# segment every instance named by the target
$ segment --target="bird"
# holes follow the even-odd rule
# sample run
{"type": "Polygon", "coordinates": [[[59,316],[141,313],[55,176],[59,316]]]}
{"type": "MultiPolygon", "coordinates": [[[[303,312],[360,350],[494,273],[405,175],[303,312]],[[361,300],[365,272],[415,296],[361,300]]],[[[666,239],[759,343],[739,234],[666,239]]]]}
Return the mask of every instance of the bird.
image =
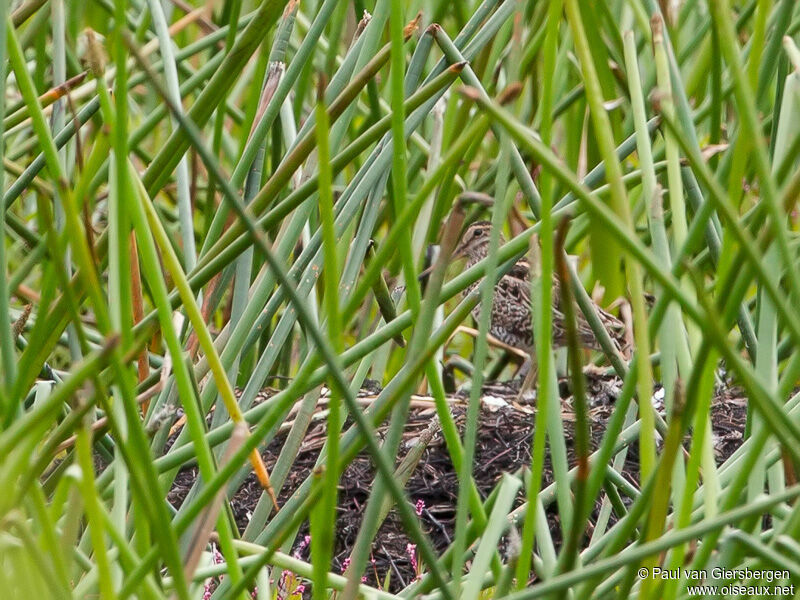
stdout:
{"type": "MultiPolygon", "coordinates": [[[[531,355],[534,351],[531,293],[531,268],[527,260],[521,259],[512,266],[509,272],[501,277],[494,288],[490,321],[490,333],[501,342],[531,355]]],[[[487,257],[492,224],[487,221],[478,221],[469,226],[463,234],[452,255],[453,260],[465,258],[467,269],[487,257]]],[[[554,348],[564,347],[566,343],[566,332],[562,308],[559,279],[553,278],[551,305],[553,313],[552,320],[552,343],[554,348]]],[[[618,319],[595,304],[594,308],[616,347],[621,353],[626,353],[628,345],[625,336],[625,325],[618,319]]],[[[578,312],[576,324],[580,343],[585,349],[602,350],[597,338],[582,313],[578,312]]],[[[462,292],[464,296],[468,295],[481,281],[475,281],[462,292]]],[[[476,321],[480,318],[481,302],[471,312],[476,321]]],[[[499,238],[501,246],[506,241],[501,234],[499,238]]]]}

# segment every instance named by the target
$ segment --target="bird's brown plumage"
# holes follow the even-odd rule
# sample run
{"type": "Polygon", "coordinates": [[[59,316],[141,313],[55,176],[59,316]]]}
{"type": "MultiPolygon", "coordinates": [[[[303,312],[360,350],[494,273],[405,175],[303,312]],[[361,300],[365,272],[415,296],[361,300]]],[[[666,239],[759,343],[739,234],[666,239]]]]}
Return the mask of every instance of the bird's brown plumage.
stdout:
{"type": "MultiPolygon", "coordinates": [[[[500,278],[494,289],[489,333],[504,343],[530,353],[534,350],[532,322],[531,271],[529,263],[523,259],[514,264],[509,272],[500,278]]],[[[454,258],[466,258],[468,268],[487,257],[492,223],[481,221],[470,226],[464,233],[454,253],[454,258]]],[[[553,346],[557,348],[565,345],[566,339],[563,313],[561,309],[561,293],[558,279],[554,278],[551,305],[553,313],[552,324],[553,346]]],[[[619,350],[625,347],[624,326],[617,318],[595,305],[595,309],[609,334],[619,350]]],[[[578,313],[578,332],[580,341],[584,347],[597,350],[601,349],[596,337],[583,315],[578,313]]],[[[481,307],[479,303],[473,310],[474,319],[479,319],[481,307]]],[[[465,296],[481,282],[475,282],[463,291],[465,296]]],[[[500,244],[505,242],[501,234],[500,244]]]]}

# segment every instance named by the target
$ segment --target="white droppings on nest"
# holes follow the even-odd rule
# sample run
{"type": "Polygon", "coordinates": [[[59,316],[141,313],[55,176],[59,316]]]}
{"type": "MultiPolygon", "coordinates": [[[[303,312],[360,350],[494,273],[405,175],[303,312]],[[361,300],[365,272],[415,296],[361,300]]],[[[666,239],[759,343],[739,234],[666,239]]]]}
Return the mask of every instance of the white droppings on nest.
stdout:
{"type": "Polygon", "coordinates": [[[501,408],[507,407],[509,405],[505,399],[495,396],[490,395],[486,395],[482,397],[482,403],[488,407],[491,412],[495,412],[501,408]]]}
{"type": "Polygon", "coordinates": [[[603,106],[606,111],[611,111],[623,105],[625,101],[625,99],[621,97],[604,102],[603,106]]]}
{"type": "Polygon", "coordinates": [[[406,440],[404,444],[406,449],[409,450],[420,444],[424,447],[428,446],[432,439],[437,435],[440,430],[440,423],[438,417],[434,415],[431,419],[427,427],[418,435],[406,440]]]}
{"type": "MultiPolygon", "coordinates": [[[[507,535],[508,542],[506,550],[506,559],[510,560],[519,556],[521,552],[522,541],[517,528],[512,521],[512,524],[508,532],[508,537],[507,535]]],[[[508,518],[512,518],[510,514],[508,518]]]]}
{"type": "Polygon", "coordinates": [[[712,430],[712,434],[711,439],[712,447],[714,451],[715,457],[720,458],[722,455],[722,449],[724,442],[722,437],[712,430]]]}
{"type": "Polygon", "coordinates": [[[173,311],[172,317],[173,325],[176,331],[181,331],[185,322],[185,318],[183,314],[179,311],[173,311]]]}
{"type": "Polygon", "coordinates": [[[146,428],[148,432],[152,432],[153,433],[162,427],[165,423],[174,419],[179,413],[178,407],[173,405],[167,404],[160,409],[151,416],[146,428]]]}
{"type": "Polygon", "coordinates": [[[83,472],[80,466],[75,464],[71,464],[64,472],[64,476],[69,479],[70,478],[76,481],[80,481],[81,477],[83,476],[83,472]]]}
{"type": "Polygon", "coordinates": [[[665,391],[663,387],[659,387],[654,393],[651,399],[651,403],[653,407],[660,414],[665,414],[665,391]]]}
{"type": "Polygon", "coordinates": [[[520,399],[526,403],[533,404],[537,398],[537,389],[529,389],[522,392],[520,399]]]}

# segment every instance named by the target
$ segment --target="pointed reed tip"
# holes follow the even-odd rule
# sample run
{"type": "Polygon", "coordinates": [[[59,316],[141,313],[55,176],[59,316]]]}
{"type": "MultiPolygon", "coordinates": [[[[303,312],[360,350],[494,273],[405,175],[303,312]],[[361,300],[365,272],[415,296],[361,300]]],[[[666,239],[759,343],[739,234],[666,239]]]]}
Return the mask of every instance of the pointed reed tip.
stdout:
{"type": "Polygon", "coordinates": [[[791,36],[783,36],[782,43],[783,47],[787,55],[787,57],[794,69],[794,74],[800,74],[800,51],[791,36]]]}
{"type": "Polygon", "coordinates": [[[118,332],[114,332],[107,337],[101,352],[108,353],[114,350],[119,344],[121,340],[121,336],[118,332]]]}
{"type": "Polygon", "coordinates": [[[24,306],[22,313],[14,323],[12,330],[12,334],[15,341],[23,333],[25,326],[29,318],[32,311],[33,306],[30,302],[24,306]]]}
{"type": "Polygon", "coordinates": [[[99,79],[103,77],[108,60],[108,57],[105,48],[105,41],[104,37],[91,28],[87,27],[83,33],[85,44],[84,53],[81,57],[81,61],[85,69],[96,78],[99,79]]]}
{"type": "Polygon", "coordinates": [[[497,100],[499,104],[505,105],[516,99],[522,91],[523,87],[521,82],[516,81],[509,84],[498,96],[497,100]]]}
{"type": "Polygon", "coordinates": [[[425,33],[434,36],[442,29],[440,25],[437,23],[432,23],[426,28],[425,33]]]}
{"type": "Polygon", "coordinates": [[[663,42],[663,29],[664,23],[662,15],[660,13],[656,12],[653,16],[650,21],[653,40],[653,43],[659,43],[663,42]]]}
{"type": "Polygon", "coordinates": [[[278,74],[282,74],[285,70],[285,63],[282,61],[270,61],[268,68],[268,75],[267,73],[268,78],[271,77],[277,76],[278,74]]]}
{"type": "Polygon", "coordinates": [[[64,87],[68,88],[68,89],[78,85],[84,81],[88,74],[88,71],[82,71],[62,84],[59,88],[64,87]]]}
{"type": "Polygon", "coordinates": [[[421,11],[417,13],[416,17],[405,26],[403,32],[404,40],[408,40],[417,30],[422,18],[422,13],[421,11]]]}
{"type": "Polygon", "coordinates": [[[328,84],[327,77],[325,73],[321,71],[317,72],[316,91],[316,95],[318,103],[324,104],[324,98],[326,89],[328,84]]]}
{"type": "Polygon", "coordinates": [[[449,72],[456,74],[460,74],[467,65],[469,61],[462,61],[455,63],[448,67],[449,72]]]}
{"type": "Polygon", "coordinates": [[[368,25],[372,18],[372,15],[365,9],[359,22],[357,28],[357,35],[368,25]]]}
{"type": "Polygon", "coordinates": [[[564,214],[559,220],[557,227],[556,235],[555,240],[555,247],[559,249],[563,248],[572,218],[572,214],[564,214]]]}
{"type": "Polygon", "coordinates": [[[658,88],[654,88],[651,92],[649,96],[650,103],[653,108],[654,112],[660,116],[662,114],[663,100],[669,96],[663,90],[658,88]]]}
{"type": "Polygon", "coordinates": [[[471,86],[462,86],[457,89],[459,94],[471,100],[476,101],[480,100],[480,95],[479,91],[475,88],[471,86]]]}
{"type": "Polygon", "coordinates": [[[288,18],[292,13],[296,12],[299,6],[299,0],[289,0],[287,3],[283,13],[283,18],[288,18]]]}

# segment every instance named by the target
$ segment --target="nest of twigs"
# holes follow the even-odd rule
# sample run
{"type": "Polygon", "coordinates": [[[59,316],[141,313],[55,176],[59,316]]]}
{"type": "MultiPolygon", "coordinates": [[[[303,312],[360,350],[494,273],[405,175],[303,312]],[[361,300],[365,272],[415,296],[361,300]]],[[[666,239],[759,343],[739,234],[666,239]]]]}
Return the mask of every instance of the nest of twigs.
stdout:
{"type": "MultiPolygon", "coordinates": [[[[531,464],[531,447],[536,416],[535,405],[517,402],[518,390],[510,384],[497,382],[487,384],[483,390],[473,473],[477,487],[484,498],[493,489],[504,472],[511,473],[531,464]]],[[[406,486],[409,497],[421,507],[421,520],[437,551],[441,552],[450,544],[454,531],[458,479],[441,434],[437,432],[430,440],[406,486]]],[[[376,471],[367,453],[363,451],[347,468],[340,480],[334,569],[341,569],[354,544],[376,471]]],[[[372,563],[366,575],[369,585],[382,585],[390,572],[390,590],[399,590],[411,582],[416,576],[406,547],[409,541],[398,516],[392,511],[381,527],[372,547],[372,563]]],[[[723,462],[742,443],[746,413],[746,401],[738,387],[718,387],[712,406],[714,445],[718,462],[723,462]]],[[[587,392],[590,405],[592,449],[599,447],[622,383],[614,376],[587,371],[587,392]]],[[[279,504],[286,500],[311,473],[326,437],[324,420],[312,421],[290,473],[278,495],[279,504]]],[[[432,399],[414,395],[399,459],[430,425],[436,413],[432,399]]],[[[244,530],[263,490],[252,473],[230,500],[239,529],[244,530]]],[[[561,380],[562,412],[570,465],[574,465],[573,447],[574,415],[567,382],[561,380]]],[[[179,507],[196,478],[196,469],[186,468],[178,474],[167,499],[175,506],[179,507]]],[[[629,447],[621,474],[638,489],[638,451],[635,443],[629,447]]],[[[269,468],[275,464],[286,436],[286,427],[261,453],[269,468]]],[[[463,393],[449,399],[458,428],[463,432],[467,398],[463,393]]],[[[554,542],[559,543],[561,536],[555,505],[547,510],[554,542]]],[[[367,403],[378,394],[373,386],[360,394],[361,403],[367,403]]],[[[544,473],[544,487],[554,481],[548,458],[544,473]]],[[[657,409],[663,396],[658,388],[653,398],[657,409]]],[[[302,558],[308,558],[306,549],[301,549],[302,558]]]]}

